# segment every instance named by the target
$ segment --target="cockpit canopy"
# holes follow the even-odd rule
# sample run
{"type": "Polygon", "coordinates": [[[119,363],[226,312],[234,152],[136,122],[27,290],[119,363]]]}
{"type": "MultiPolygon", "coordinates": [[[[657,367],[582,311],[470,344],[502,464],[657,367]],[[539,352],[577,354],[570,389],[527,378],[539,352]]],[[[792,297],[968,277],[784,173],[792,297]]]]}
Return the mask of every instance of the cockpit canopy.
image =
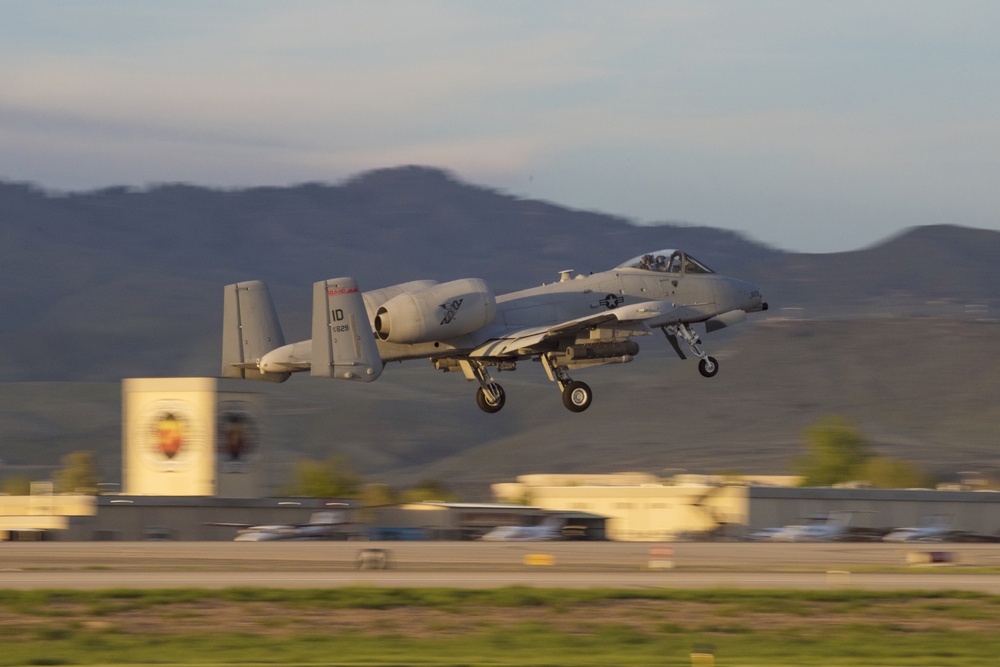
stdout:
{"type": "Polygon", "coordinates": [[[679,250],[665,249],[637,256],[621,264],[617,268],[632,268],[651,271],[680,274],[708,274],[715,273],[711,269],[691,256],[679,250]]]}

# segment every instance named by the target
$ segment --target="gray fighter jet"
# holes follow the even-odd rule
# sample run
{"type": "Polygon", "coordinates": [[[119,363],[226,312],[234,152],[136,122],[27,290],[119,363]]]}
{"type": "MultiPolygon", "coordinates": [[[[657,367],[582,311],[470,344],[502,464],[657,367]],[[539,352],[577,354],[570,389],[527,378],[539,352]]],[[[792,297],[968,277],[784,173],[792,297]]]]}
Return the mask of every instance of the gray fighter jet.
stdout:
{"type": "Polygon", "coordinates": [[[698,360],[702,376],[714,377],[720,364],[700,348],[701,342],[691,325],[703,322],[708,333],[744,321],[747,313],[768,310],[759,290],[754,284],[718,274],[682,250],[663,250],[640,255],[602,273],[572,276],[572,270],[560,272],[559,282],[497,296],[486,282],[472,277],[444,283],[415,281],[362,293],[353,277],[315,282],[313,292],[312,339],[286,345],[266,284],[254,280],[225,287],[222,376],[282,383],[294,372],[309,371],[312,376],[367,382],[378,379],[386,362],[428,358],[438,370],[462,373],[466,379],[477,382],[476,403],[488,414],[503,408],[507,395],[489,372],[514,370],[518,361],[539,360],[550,380],[558,384],[566,409],[580,413],[590,406],[593,394],[588,384],[571,379],[569,372],[598,365],[631,362],[640,349],[634,338],[661,330],[681,359],[686,358],[678,341],[683,341],[698,360]]]}

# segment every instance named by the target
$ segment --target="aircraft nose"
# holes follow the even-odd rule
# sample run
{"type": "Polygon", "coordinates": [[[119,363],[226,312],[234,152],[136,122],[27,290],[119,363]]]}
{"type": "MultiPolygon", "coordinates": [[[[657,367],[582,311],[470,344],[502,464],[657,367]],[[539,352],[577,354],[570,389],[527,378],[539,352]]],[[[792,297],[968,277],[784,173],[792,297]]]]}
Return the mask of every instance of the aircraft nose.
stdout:
{"type": "Polygon", "coordinates": [[[749,290],[748,293],[748,307],[745,312],[758,312],[768,310],[768,306],[767,302],[764,302],[760,288],[753,284],[748,283],[749,290]]]}

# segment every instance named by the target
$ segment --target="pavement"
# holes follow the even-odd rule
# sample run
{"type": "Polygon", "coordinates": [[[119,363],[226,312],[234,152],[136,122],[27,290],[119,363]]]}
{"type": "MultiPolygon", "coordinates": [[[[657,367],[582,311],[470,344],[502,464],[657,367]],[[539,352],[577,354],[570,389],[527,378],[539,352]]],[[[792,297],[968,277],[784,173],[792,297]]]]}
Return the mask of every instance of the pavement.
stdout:
{"type": "Polygon", "coordinates": [[[499,587],[503,586],[649,588],[751,588],[903,590],[968,590],[1000,594],[1000,544],[965,544],[812,543],[808,544],[735,543],[539,542],[493,543],[469,542],[80,542],[0,543],[0,589],[208,588],[248,587],[325,588],[348,586],[430,587],[499,587]]]}

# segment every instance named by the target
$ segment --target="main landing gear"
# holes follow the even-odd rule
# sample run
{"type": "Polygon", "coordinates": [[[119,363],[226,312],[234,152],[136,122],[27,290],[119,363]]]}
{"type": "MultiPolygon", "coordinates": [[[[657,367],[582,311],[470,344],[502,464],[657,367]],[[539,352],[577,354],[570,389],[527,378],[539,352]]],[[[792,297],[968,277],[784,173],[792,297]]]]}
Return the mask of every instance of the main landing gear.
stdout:
{"type": "Polygon", "coordinates": [[[480,385],[476,393],[476,402],[480,409],[488,413],[495,413],[501,410],[505,406],[506,395],[501,385],[494,381],[487,370],[485,366],[478,362],[471,362],[472,370],[480,385]]]}
{"type": "Polygon", "coordinates": [[[494,413],[502,409],[505,404],[506,396],[502,386],[495,382],[491,382],[487,388],[481,387],[477,389],[476,396],[477,405],[484,411],[488,413],[494,413]]]}
{"type": "MultiPolygon", "coordinates": [[[[540,357],[550,379],[558,384],[562,394],[562,400],[565,407],[572,412],[582,412],[590,407],[593,397],[592,389],[584,382],[572,380],[569,376],[566,368],[558,365],[552,356],[547,354],[540,357]]],[[[504,407],[506,396],[504,389],[491,377],[485,366],[481,363],[470,360],[472,371],[480,386],[476,392],[476,401],[479,408],[488,413],[496,413],[504,407]]]]}
{"type": "Polygon", "coordinates": [[[664,333],[673,348],[681,359],[686,359],[686,357],[678,344],[677,337],[682,338],[687,343],[694,355],[700,359],[699,366],[699,371],[704,377],[709,378],[713,377],[718,373],[719,365],[716,359],[700,349],[699,345],[701,341],[695,332],[686,324],[682,323],[661,327],[664,333]]]}
{"type": "Polygon", "coordinates": [[[562,393],[562,400],[565,407],[572,412],[580,413],[589,408],[593,398],[592,390],[586,383],[572,380],[569,376],[566,368],[557,364],[553,356],[549,353],[541,355],[541,360],[550,380],[556,382],[562,393]]]}

